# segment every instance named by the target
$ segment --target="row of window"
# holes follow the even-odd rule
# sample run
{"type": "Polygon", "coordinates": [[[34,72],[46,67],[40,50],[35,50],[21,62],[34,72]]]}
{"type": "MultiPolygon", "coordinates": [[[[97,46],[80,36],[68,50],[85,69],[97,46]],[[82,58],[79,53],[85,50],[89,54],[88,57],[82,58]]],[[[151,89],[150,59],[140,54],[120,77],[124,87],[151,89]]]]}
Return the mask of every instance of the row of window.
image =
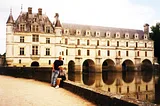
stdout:
{"type": "MultiPolygon", "coordinates": [[[[32,55],[38,55],[38,46],[32,46],[32,55]]],[[[50,48],[46,48],[46,56],[49,56],[50,54],[50,48]]],[[[24,55],[24,48],[20,48],[20,55],[24,55]]],[[[81,56],[81,50],[78,50],[78,56],[81,56]]],[[[87,56],[90,56],[90,50],[87,50],[87,56]]],[[[101,56],[101,52],[102,51],[98,50],[98,56],[101,56]]],[[[107,56],[110,56],[110,52],[111,51],[107,50],[107,56]]],[[[121,51],[118,51],[118,52],[117,56],[121,56],[121,51]]],[[[140,56],[140,51],[138,51],[136,55],[136,56],[140,56]]],[[[126,56],[129,56],[129,51],[126,51],[126,56]]],[[[68,55],[68,49],[66,49],[66,55],[68,55]]],[[[147,51],[145,51],[145,57],[147,57],[147,51]]],[[[59,55],[64,55],[64,51],[61,51],[63,52],[59,55]]]]}
{"type": "MultiPolygon", "coordinates": [[[[21,58],[20,60],[19,58],[19,64],[23,63],[22,62],[21,58]]],[[[48,64],[51,65],[51,60],[50,61],[49,59],[48,64]]]]}
{"type": "MultiPolygon", "coordinates": [[[[32,42],[39,42],[39,35],[32,35],[32,42]]],[[[23,43],[24,43],[24,36],[20,36],[20,42],[23,43]]],[[[46,43],[49,44],[50,44],[50,38],[46,38],[46,43]]],[[[67,46],[68,42],[68,40],[66,37],[65,39],[65,43],[67,46]]],[[[80,45],[80,39],[77,39],[77,45],[80,45]]],[[[101,45],[100,44],[100,42],[98,39],[97,41],[97,46],[101,45]]],[[[90,40],[87,40],[87,45],[90,45],[90,40]]],[[[110,41],[107,41],[107,46],[110,46],[110,41]]],[[[127,41],[126,43],[126,47],[129,47],[129,43],[127,41]]],[[[119,47],[119,41],[117,41],[117,47],[119,47]]],[[[136,41],[136,47],[138,47],[138,43],[136,41]]],[[[145,49],[147,47],[147,43],[145,43],[145,49]]]]}
{"type": "MultiPolygon", "coordinates": [[[[34,32],[39,32],[39,25],[31,25],[31,31],[34,32]]],[[[24,24],[20,24],[19,26],[19,30],[23,32],[25,31],[26,27],[26,25],[24,24]]],[[[51,33],[52,31],[51,32],[51,27],[50,26],[46,26],[45,29],[46,34],[47,33],[51,33]]]]}

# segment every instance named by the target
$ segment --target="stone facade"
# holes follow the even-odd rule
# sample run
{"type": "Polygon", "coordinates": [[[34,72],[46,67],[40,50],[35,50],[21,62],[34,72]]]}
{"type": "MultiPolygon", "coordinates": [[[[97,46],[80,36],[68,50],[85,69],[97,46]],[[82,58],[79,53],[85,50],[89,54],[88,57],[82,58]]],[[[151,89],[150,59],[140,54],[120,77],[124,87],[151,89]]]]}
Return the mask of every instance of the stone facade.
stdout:
{"type": "Polygon", "coordinates": [[[95,71],[102,72],[102,67],[115,66],[118,70],[118,66],[121,69],[123,65],[126,66],[134,66],[138,67],[142,63],[153,64],[154,60],[154,50],[153,41],[149,37],[149,25],[147,24],[144,25],[144,30],[127,29],[95,26],[83,25],[72,24],[64,23],[61,24],[58,13],[56,13],[55,17],[55,21],[52,23],[46,15],[42,13],[42,9],[40,8],[38,9],[38,13],[32,13],[32,7],[28,7],[28,12],[21,12],[16,20],[13,19],[12,12],[10,14],[6,24],[6,58],[8,66],[28,67],[33,66],[47,67],[51,67],[55,59],[57,59],[59,55],[63,55],[65,65],[72,66],[67,68],[76,71],[81,71],[83,68],[83,66],[95,67],[95,71]]]}

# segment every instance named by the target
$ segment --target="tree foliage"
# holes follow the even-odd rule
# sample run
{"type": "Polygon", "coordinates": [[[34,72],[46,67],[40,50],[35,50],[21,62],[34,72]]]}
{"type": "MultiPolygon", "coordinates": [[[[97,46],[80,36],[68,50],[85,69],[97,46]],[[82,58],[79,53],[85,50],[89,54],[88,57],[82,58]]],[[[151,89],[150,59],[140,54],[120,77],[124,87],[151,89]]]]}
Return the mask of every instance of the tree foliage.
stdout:
{"type": "Polygon", "coordinates": [[[151,27],[151,31],[152,31],[150,34],[151,39],[154,41],[154,56],[158,58],[158,62],[160,63],[160,23],[155,24],[157,25],[151,27]]]}

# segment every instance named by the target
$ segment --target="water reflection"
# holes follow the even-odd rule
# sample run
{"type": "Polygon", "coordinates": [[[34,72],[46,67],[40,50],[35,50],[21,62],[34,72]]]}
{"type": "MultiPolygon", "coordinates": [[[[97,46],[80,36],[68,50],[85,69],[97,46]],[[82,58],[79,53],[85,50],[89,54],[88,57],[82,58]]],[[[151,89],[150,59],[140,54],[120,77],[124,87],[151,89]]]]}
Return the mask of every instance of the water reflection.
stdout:
{"type": "Polygon", "coordinates": [[[156,99],[157,99],[158,96],[160,99],[160,90],[158,95],[155,96],[155,92],[158,92],[160,85],[160,78],[159,81],[157,81],[159,85],[158,84],[157,89],[155,88],[155,77],[153,74],[153,72],[121,72],[109,71],[105,71],[101,73],[92,73],[74,74],[68,73],[68,79],[75,82],[79,82],[79,83],[83,84],[103,90],[107,92],[115,93],[119,94],[126,95],[129,97],[135,98],[140,100],[153,102],[158,103],[156,99]],[[156,89],[157,91],[154,90],[156,89]]]}

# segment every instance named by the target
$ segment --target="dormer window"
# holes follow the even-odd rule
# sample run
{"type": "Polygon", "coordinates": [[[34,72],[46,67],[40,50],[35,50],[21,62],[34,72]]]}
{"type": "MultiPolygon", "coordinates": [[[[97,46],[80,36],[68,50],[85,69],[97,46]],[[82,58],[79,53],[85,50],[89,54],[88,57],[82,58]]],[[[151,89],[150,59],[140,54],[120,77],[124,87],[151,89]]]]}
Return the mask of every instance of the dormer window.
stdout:
{"type": "Polygon", "coordinates": [[[90,36],[90,30],[86,30],[86,36],[90,36]]]}
{"type": "Polygon", "coordinates": [[[148,40],[148,38],[147,34],[144,34],[144,40],[148,40]]]}
{"type": "Polygon", "coordinates": [[[111,34],[110,32],[106,32],[106,37],[109,38],[111,34]]]}
{"type": "Polygon", "coordinates": [[[138,39],[139,37],[140,36],[136,33],[135,32],[134,39],[138,39]]]}
{"type": "Polygon", "coordinates": [[[76,29],[78,30],[76,30],[76,35],[81,35],[81,30],[76,29]]]}
{"type": "Polygon", "coordinates": [[[50,27],[48,25],[46,28],[46,33],[50,33],[51,31],[50,32],[50,27]]]}
{"type": "Polygon", "coordinates": [[[20,24],[19,26],[19,30],[22,32],[25,31],[25,24],[20,24]]]}
{"type": "Polygon", "coordinates": [[[96,31],[95,34],[96,37],[99,37],[100,36],[100,32],[98,31],[96,31]]]}
{"type": "Polygon", "coordinates": [[[64,34],[67,35],[69,34],[69,29],[64,29],[64,34]]]}
{"type": "Polygon", "coordinates": [[[129,33],[125,33],[124,36],[127,40],[129,37],[129,33]]]}
{"type": "Polygon", "coordinates": [[[38,25],[32,25],[32,32],[38,32],[39,30],[39,29],[38,25]]]}
{"type": "Polygon", "coordinates": [[[118,31],[115,35],[116,38],[120,38],[120,33],[118,31]]]}

